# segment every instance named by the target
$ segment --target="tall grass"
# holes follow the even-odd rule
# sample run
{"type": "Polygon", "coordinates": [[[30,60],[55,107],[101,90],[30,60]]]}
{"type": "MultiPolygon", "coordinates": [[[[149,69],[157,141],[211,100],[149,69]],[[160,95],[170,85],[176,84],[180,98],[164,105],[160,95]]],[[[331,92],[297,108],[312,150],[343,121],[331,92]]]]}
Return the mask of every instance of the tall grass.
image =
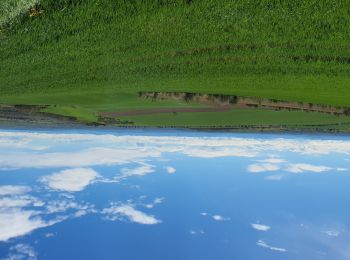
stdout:
{"type": "Polygon", "coordinates": [[[141,90],[152,90],[229,93],[338,105],[350,105],[350,53],[350,5],[348,1],[314,0],[191,0],[117,0],[42,0],[39,7],[44,12],[36,17],[23,16],[14,23],[7,24],[0,36],[0,91],[5,95],[16,95],[26,93],[38,93],[87,91],[135,92],[141,90]]]}

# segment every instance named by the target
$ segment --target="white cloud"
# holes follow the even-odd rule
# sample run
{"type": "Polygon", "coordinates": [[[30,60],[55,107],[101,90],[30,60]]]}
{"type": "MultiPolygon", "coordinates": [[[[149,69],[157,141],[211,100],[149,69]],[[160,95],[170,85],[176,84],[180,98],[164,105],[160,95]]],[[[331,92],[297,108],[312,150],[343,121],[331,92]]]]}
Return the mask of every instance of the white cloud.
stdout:
{"type": "Polygon", "coordinates": [[[153,166],[151,165],[147,165],[148,164],[135,168],[132,169],[128,168],[124,168],[121,170],[122,174],[122,177],[139,176],[143,176],[147,174],[152,173],[155,171],[153,166]]]}
{"type": "Polygon", "coordinates": [[[123,164],[135,161],[142,158],[151,157],[159,157],[160,153],[156,151],[146,150],[144,148],[136,149],[132,148],[118,149],[97,147],[95,148],[90,148],[72,152],[43,152],[39,153],[27,152],[12,152],[0,153],[0,169],[39,168],[71,167],[85,167],[99,165],[104,165],[123,164]],[[20,156],[21,160],[17,160],[20,156]]]}
{"type": "Polygon", "coordinates": [[[263,172],[270,171],[276,171],[280,169],[280,167],[278,165],[266,163],[264,164],[253,164],[248,166],[247,171],[253,173],[263,172]]]}
{"type": "Polygon", "coordinates": [[[51,200],[46,203],[45,208],[45,214],[61,213],[69,211],[69,210],[74,211],[76,211],[72,214],[76,217],[84,215],[88,213],[95,213],[96,211],[94,207],[94,205],[87,203],[79,203],[75,201],[72,199],[68,200],[51,200]]]}
{"type": "MultiPolygon", "coordinates": [[[[97,134],[67,134],[41,133],[17,131],[0,131],[0,139],[3,145],[10,145],[15,140],[19,143],[24,143],[34,147],[40,148],[44,142],[48,150],[27,151],[20,145],[0,153],[0,169],[20,168],[81,167],[90,167],[96,165],[111,165],[139,161],[146,158],[160,158],[163,153],[179,153],[194,157],[207,158],[230,156],[245,157],[253,157],[270,153],[280,153],[286,151],[301,154],[307,154],[320,155],[333,153],[350,154],[350,140],[332,140],[316,139],[312,140],[297,138],[271,138],[267,139],[259,138],[213,137],[156,136],[97,134]],[[68,152],[52,152],[50,148],[67,145],[74,148],[68,152]]],[[[259,161],[264,164],[271,164],[286,163],[280,158],[269,158],[259,161]]]]}
{"type": "Polygon", "coordinates": [[[275,175],[270,175],[265,177],[264,179],[271,181],[279,181],[283,179],[285,175],[281,174],[277,174],[275,175]]]}
{"type": "Polygon", "coordinates": [[[99,175],[97,172],[90,168],[77,168],[73,169],[64,170],[47,176],[42,177],[42,181],[46,183],[51,188],[57,190],[65,191],[70,192],[75,192],[83,190],[87,186],[96,179],[99,175]]]}
{"type": "Polygon", "coordinates": [[[342,172],[347,171],[350,169],[344,168],[336,168],[336,170],[342,172]]]}
{"type": "Polygon", "coordinates": [[[228,157],[254,157],[258,154],[254,151],[250,151],[246,150],[243,148],[241,149],[233,147],[226,148],[226,147],[217,148],[215,147],[205,146],[205,144],[203,144],[203,146],[199,148],[195,148],[187,147],[189,148],[183,150],[182,153],[189,156],[194,157],[203,158],[207,158],[228,157]]]}
{"type": "Polygon", "coordinates": [[[148,215],[145,213],[135,209],[132,204],[113,204],[112,202],[111,207],[103,209],[101,213],[106,215],[106,219],[114,221],[116,220],[120,220],[124,218],[128,219],[129,221],[134,222],[140,224],[150,225],[157,224],[161,223],[161,220],[156,219],[153,215],[148,215]]]}
{"type": "Polygon", "coordinates": [[[214,215],[212,216],[214,220],[221,221],[225,219],[221,216],[219,215],[218,215],[214,215]]]}
{"type": "MultiPolygon", "coordinates": [[[[56,210],[53,210],[52,201],[48,203],[32,196],[24,194],[24,195],[16,195],[9,195],[0,199],[0,241],[8,241],[9,239],[28,234],[37,229],[51,226],[68,218],[68,216],[49,216],[50,214],[59,212],[56,205],[56,210]],[[25,208],[32,207],[30,210],[25,208]]],[[[90,208],[85,205],[76,205],[62,206],[61,208],[61,212],[65,212],[69,207],[72,208],[75,206],[75,210],[77,209],[90,210],[90,208]]]]}
{"type": "Polygon", "coordinates": [[[271,227],[266,225],[260,224],[251,224],[252,228],[259,231],[267,231],[271,229],[271,227]]]}
{"type": "Polygon", "coordinates": [[[161,204],[163,202],[164,198],[157,198],[151,203],[150,203],[143,205],[147,208],[152,208],[158,204],[161,204]]]}
{"type": "Polygon", "coordinates": [[[95,213],[96,211],[93,205],[85,202],[83,203],[76,203],[73,198],[66,199],[65,196],[63,200],[52,200],[48,197],[43,196],[43,199],[49,199],[46,202],[34,197],[26,195],[13,195],[9,197],[5,197],[0,200],[0,241],[6,241],[12,238],[28,234],[37,229],[47,227],[63,221],[69,218],[79,217],[89,213],[95,213]],[[34,208],[27,209],[29,206],[34,208]]]}
{"type": "Polygon", "coordinates": [[[256,244],[261,247],[269,249],[273,251],[283,252],[287,252],[288,251],[284,248],[276,247],[268,245],[265,241],[261,240],[258,240],[256,244]]]}
{"type": "MultiPolygon", "coordinates": [[[[96,212],[93,205],[86,203],[77,203],[71,195],[64,194],[60,194],[58,200],[51,200],[51,196],[42,196],[40,199],[36,197],[22,193],[30,190],[30,188],[23,186],[11,186],[11,188],[3,189],[5,196],[0,197],[0,241],[7,241],[14,238],[28,234],[37,229],[47,227],[68,219],[68,218],[79,217],[88,213],[92,213],[96,212]]],[[[15,253],[10,256],[14,257],[15,253]]]]}
{"type": "Polygon", "coordinates": [[[31,196],[25,196],[21,195],[23,196],[18,196],[6,197],[0,198],[0,209],[7,208],[21,207],[30,206],[39,207],[43,205],[45,203],[40,200],[31,196]]]}
{"type": "Polygon", "coordinates": [[[79,210],[74,213],[74,217],[78,217],[77,218],[85,215],[89,213],[87,210],[79,210]]]}
{"type": "Polygon", "coordinates": [[[153,203],[155,204],[159,204],[163,202],[164,198],[156,198],[153,203]]]}
{"type": "Polygon", "coordinates": [[[12,138],[1,137],[0,135],[0,148],[6,148],[7,150],[14,149],[19,149],[31,150],[36,151],[45,150],[49,147],[46,146],[36,145],[31,145],[30,142],[31,140],[28,138],[22,138],[20,139],[13,136],[12,138]]]}
{"type": "Polygon", "coordinates": [[[205,234],[204,230],[194,230],[192,229],[188,232],[192,235],[197,235],[197,234],[201,235],[205,234]]]}
{"type": "Polygon", "coordinates": [[[243,150],[243,155],[248,152],[270,151],[281,151],[285,150],[305,154],[326,154],[332,152],[350,154],[350,141],[344,140],[332,140],[316,139],[310,140],[299,138],[272,138],[267,140],[258,138],[217,137],[206,137],[162,136],[121,135],[103,134],[68,134],[46,133],[41,133],[17,131],[0,131],[0,140],[4,140],[4,143],[12,144],[13,140],[20,142],[24,140],[34,146],[39,144],[35,142],[42,144],[41,140],[49,140],[48,147],[57,144],[77,142],[82,143],[116,144],[121,145],[123,149],[128,147],[133,149],[138,148],[144,148],[142,145],[153,146],[157,149],[164,147],[171,147],[173,151],[183,151],[182,147],[191,148],[199,148],[191,151],[197,151],[199,156],[201,155],[200,148],[204,147],[213,148],[210,151],[224,152],[227,156],[227,151],[233,151],[233,155],[243,150]],[[234,151],[229,149],[234,147],[234,151]],[[137,144],[143,144],[140,146],[137,144]]]}
{"type": "Polygon", "coordinates": [[[317,172],[319,173],[331,170],[331,168],[326,166],[320,166],[308,164],[299,163],[301,164],[289,164],[285,170],[285,171],[293,173],[301,173],[306,171],[307,172],[317,172]]]}
{"type": "Polygon", "coordinates": [[[12,238],[24,235],[29,233],[36,229],[49,226],[61,221],[57,219],[49,221],[45,221],[40,217],[38,216],[39,212],[31,210],[23,210],[19,208],[8,208],[6,209],[1,209],[0,214],[0,241],[6,241],[12,238]]]}
{"type": "Polygon", "coordinates": [[[15,186],[16,185],[3,185],[1,186],[0,187],[0,196],[7,195],[16,195],[26,193],[31,191],[31,188],[27,186],[23,186],[19,185],[15,186]]]}
{"type": "Polygon", "coordinates": [[[231,219],[229,218],[227,218],[217,214],[215,215],[213,215],[212,218],[216,221],[227,221],[231,219]]]}
{"type": "Polygon", "coordinates": [[[172,174],[176,172],[176,169],[173,167],[170,166],[166,167],[166,169],[167,173],[172,174]]]}
{"type": "Polygon", "coordinates": [[[218,221],[227,221],[232,220],[228,217],[224,217],[218,214],[212,214],[204,212],[200,213],[201,216],[208,216],[212,218],[213,220],[218,221]]]}
{"type": "Polygon", "coordinates": [[[325,234],[328,236],[334,237],[338,237],[340,233],[339,231],[335,230],[326,230],[321,232],[325,234]]]}
{"type": "Polygon", "coordinates": [[[287,161],[283,159],[277,158],[267,158],[269,159],[258,160],[259,162],[273,164],[277,164],[286,163],[287,161]]]}
{"type": "Polygon", "coordinates": [[[9,255],[4,259],[7,260],[21,260],[25,259],[30,260],[36,260],[37,258],[37,254],[33,248],[30,245],[21,243],[10,247],[10,251],[9,255]]]}

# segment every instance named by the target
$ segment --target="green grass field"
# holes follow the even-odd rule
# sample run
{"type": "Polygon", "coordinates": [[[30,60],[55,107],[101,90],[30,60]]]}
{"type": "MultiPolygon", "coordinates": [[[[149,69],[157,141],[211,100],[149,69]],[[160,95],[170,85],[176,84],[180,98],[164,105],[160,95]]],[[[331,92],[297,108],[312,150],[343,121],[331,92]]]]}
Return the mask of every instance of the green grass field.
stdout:
{"type": "MultiPolygon", "coordinates": [[[[0,7],[0,104],[44,104],[51,105],[45,112],[73,116],[82,121],[96,121],[98,112],[164,106],[174,107],[196,105],[170,102],[153,102],[137,99],[137,91],[179,91],[205,93],[229,94],[350,107],[350,5],[347,1],[313,0],[280,1],[274,0],[149,0],[137,1],[87,0],[83,1],[55,0],[28,1],[24,0],[2,0],[0,7]],[[36,6],[28,13],[28,6],[36,6]]],[[[271,116],[261,117],[260,112],[240,111],[238,116],[227,113],[214,116],[225,119],[207,122],[218,126],[226,121],[239,126],[242,117],[249,118],[251,124],[260,124],[263,117],[266,123],[304,125],[304,115],[296,116],[285,111],[281,117],[270,110],[271,116]]],[[[170,115],[145,116],[133,120],[139,125],[181,125],[196,126],[205,124],[205,115],[189,115],[174,118],[170,115]]],[[[315,116],[320,123],[328,124],[329,115],[315,116]]],[[[335,116],[332,121],[348,121],[335,116]]]]}
{"type": "Polygon", "coordinates": [[[323,125],[329,125],[329,128],[346,129],[350,129],[350,118],[343,116],[335,116],[326,114],[295,111],[275,111],[255,109],[248,109],[242,110],[238,109],[234,109],[230,111],[218,113],[213,112],[201,113],[174,113],[139,116],[123,116],[122,119],[134,122],[136,126],[181,127],[191,126],[198,128],[214,128],[219,127],[226,128],[243,126],[244,127],[259,126],[263,127],[270,126],[275,126],[296,127],[302,125],[305,129],[313,127],[320,127],[323,125]]]}

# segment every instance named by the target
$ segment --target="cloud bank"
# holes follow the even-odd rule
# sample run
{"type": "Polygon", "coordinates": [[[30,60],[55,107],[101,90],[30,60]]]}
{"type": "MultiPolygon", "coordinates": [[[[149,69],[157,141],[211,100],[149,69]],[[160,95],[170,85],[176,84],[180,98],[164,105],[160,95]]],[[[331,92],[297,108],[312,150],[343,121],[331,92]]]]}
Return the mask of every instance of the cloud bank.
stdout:
{"type": "MultiPolygon", "coordinates": [[[[299,154],[316,155],[323,155],[333,153],[350,155],[350,140],[315,140],[292,138],[277,138],[265,139],[261,138],[215,137],[177,136],[114,135],[110,134],[73,134],[47,133],[0,131],[0,153],[0,169],[35,168],[52,168],[56,167],[69,168],[83,168],[101,165],[125,164],[130,162],[141,161],[148,158],[159,158],[165,153],[180,153],[191,157],[206,158],[231,157],[248,157],[253,158],[270,153],[290,152],[299,154]],[[68,152],[53,152],[51,148],[64,146],[74,147],[68,152]],[[28,152],[28,146],[33,150],[28,152]],[[12,147],[7,150],[3,147],[12,147]],[[13,146],[14,141],[17,145],[13,146]]],[[[259,172],[265,170],[277,170],[277,164],[285,163],[284,159],[274,158],[268,158],[249,168],[253,172],[259,172]]],[[[288,171],[294,172],[303,171],[325,171],[327,168],[313,168],[300,165],[290,165],[288,171]]],[[[172,172],[173,168],[168,168],[168,172],[172,172]]]]}

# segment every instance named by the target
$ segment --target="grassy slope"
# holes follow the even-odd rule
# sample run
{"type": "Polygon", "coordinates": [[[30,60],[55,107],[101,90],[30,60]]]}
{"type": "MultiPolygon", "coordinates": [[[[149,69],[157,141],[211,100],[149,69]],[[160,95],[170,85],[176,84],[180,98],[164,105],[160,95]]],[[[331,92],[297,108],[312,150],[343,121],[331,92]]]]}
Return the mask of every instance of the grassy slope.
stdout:
{"type": "Polygon", "coordinates": [[[158,91],[178,91],[224,93],[317,103],[350,106],[350,54],[350,5],[346,1],[314,0],[279,1],[267,0],[246,0],[242,1],[222,0],[194,0],[189,3],[179,0],[154,0],[136,1],[88,0],[84,1],[54,0],[41,0],[43,14],[38,17],[23,16],[0,31],[0,103],[36,103],[57,104],[56,108],[49,108],[54,112],[70,111],[72,105],[79,109],[73,113],[83,113],[85,118],[92,118],[95,111],[124,109],[130,107],[155,106],[135,99],[136,92],[141,90],[158,91]]]}

